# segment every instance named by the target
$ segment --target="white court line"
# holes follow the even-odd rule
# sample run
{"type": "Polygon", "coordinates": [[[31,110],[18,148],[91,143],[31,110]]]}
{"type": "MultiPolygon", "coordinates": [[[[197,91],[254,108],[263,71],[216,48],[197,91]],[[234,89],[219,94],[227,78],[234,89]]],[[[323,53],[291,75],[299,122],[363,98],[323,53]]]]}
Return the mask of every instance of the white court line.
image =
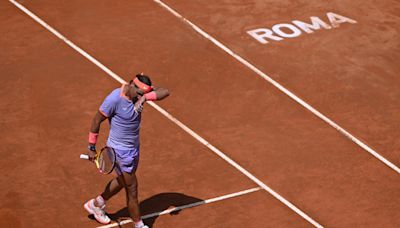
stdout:
{"type": "MultiPolygon", "coordinates": [[[[159,106],[153,102],[149,102],[150,105],[157,110],[192,136],[197,140],[223,159],[234,167],[276,198],[292,210],[316,227],[324,227],[318,223],[290,202],[276,192],[249,172],[227,156],[221,151],[212,145],[207,141],[200,136],[174,117],[159,106]]],[[[125,84],[126,82],[120,77],[105,66],[86,52],[70,41],[60,33],[54,29],[26,8],[14,0],[9,1],[28,15],[37,22],[66,43],[68,45],[97,66],[119,82],[125,84]]]]}
{"type": "MultiPolygon", "coordinates": [[[[231,198],[236,197],[255,192],[262,189],[261,187],[255,187],[257,188],[253,188],[238,192],[229,194],[222,196],[205,200],[181,206],[170,208],[166,210],[145,215],[141,217],[143,220],[146,219],[162,215],[169,214],[173,212],[198,206],[215,202],[225,200],[231,198]]],[[[124,225],[125,224],[130,223],[133,221],[131,219],[127,219],[125,220],[107,225],[96,227],[99,228],[107,228],[124,225]]]]}
{"type": "Polygon", "coordinates": [[[159,0],[153,0],[157,3],[187,24],[193,28],[197,32],[237,60],[249,68],[270,83],[305,108],[324,121],[334,128],[342,134],[365,150],[395,171],[400,174],[400,168],[395,165],[389,161],[377,152],[358,139],[343,128],[327,117],[321,113],[297,96],[285,88],[266,74],[257,68],[249,62],[238,55],[217,40],[184,17],[163,2],[159,0]]]}

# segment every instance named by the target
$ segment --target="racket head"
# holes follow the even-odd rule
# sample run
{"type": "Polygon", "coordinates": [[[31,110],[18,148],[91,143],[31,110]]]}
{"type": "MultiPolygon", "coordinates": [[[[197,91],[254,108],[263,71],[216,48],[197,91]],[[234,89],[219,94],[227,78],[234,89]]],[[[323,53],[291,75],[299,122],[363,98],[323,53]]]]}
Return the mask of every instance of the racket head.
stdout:
{"type": "Polygon", "coordinates": [[[97,155],[94,161],[97,167],[101,173],[106,174],[110,174],[113,170],[115,168],[116,160],[116,155],[114,149],[110,147],[105,147],[101,149],[101,150],[97,155]]]}

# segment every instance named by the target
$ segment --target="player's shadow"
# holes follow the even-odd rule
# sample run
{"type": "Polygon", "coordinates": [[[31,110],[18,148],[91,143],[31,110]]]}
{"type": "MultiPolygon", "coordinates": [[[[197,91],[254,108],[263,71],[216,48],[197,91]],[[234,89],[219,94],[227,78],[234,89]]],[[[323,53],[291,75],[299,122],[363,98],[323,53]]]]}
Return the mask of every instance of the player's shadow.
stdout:
{"type": "MultiPolygon", "coordinates": [[[[185,195],[185,194],[173,192],[169,192],[165,193],[161,193],[144,200],[140,204],[141,215],[148,215],[153,213],[160,212],[173,207],[177,207],[197,203],[202,205],[203,200],[195,197],[185,195]]],[[[123,218],[129,218],[129,213],[127,207],[126,207],[112,214],[108,214],[111,220],[119,222],[123,218]]],[[[154,216],[144,219],[144,223],[151,228],[155,222],[159,215],[155,214],[154,216]]],[[[174,211],[169,214],[171,215],[175,215],[179,214],[181,210],[177,210],[179,211],[174,211]]]]}

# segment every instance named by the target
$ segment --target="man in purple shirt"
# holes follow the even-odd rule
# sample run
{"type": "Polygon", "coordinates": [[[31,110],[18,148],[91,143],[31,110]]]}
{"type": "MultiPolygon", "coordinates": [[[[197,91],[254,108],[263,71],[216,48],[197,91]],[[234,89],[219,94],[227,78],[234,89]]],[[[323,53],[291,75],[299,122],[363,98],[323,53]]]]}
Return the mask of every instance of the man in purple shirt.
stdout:
{"type": "Polygon", "coordinates": [[[111,221],[104,211],[106,201],[114,195],[124,188],[127,194],[127,206],[136,228],[144,228],[146,227],[140,217],[140,213],[138,199],[138,185],[135,173],[138,166],[140,150],[139,131],[143,106],[146,101],[152,101],[161,100],[169,96],[169,90],[162,88],[153,87],[149,77],[139,73],[134,80],[113,91],[106,97],[99,110],[96,114],[92,122],[89,134],[89,157],[93,160],[95,156],[97,138],[101,123],[108,118],[110,125],[110,130],[107,145],[116,151],[117,165],[116,169],[117,177],[111,180],[106,186],[103,192],[95,198],[90,200],[84,204],[84,208],[91,214],[93,214],[97,221],[106,225],[111,221]]]}

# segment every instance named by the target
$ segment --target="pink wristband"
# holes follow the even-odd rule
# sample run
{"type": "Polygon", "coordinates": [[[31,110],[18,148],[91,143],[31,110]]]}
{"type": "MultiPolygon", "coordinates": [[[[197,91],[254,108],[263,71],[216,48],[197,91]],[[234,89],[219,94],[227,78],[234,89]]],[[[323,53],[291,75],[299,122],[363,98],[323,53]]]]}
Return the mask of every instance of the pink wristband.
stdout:
{"type": "Polygon", "coordinates": [[[98,133],[95,133],[89,132],[89,141],[88,139],[89,143],[94,144],[98,143],[97,142],[98,133]]]}
{"type": "Polygon", "coordinates": [[[147,101],[155,101],[157,100],[157,96],[155,92],[154,91],[144,94],[145,97],[147,101]]]}

